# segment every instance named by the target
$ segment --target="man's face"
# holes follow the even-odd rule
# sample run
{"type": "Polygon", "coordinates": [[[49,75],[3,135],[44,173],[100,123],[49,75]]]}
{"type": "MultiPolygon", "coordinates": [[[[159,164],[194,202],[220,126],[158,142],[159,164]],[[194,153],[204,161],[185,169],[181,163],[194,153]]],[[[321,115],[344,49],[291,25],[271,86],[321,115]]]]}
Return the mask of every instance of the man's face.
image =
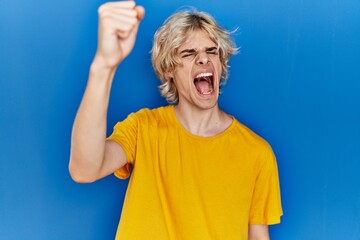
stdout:
{"type": "Polygon", "coordinates": [[[219,89],[222,67],[219,56],[218,47],[209,37],[208,33],[203,30],[195,30],[197,31],[190,32],[184,44],[179,48],[177,53],[182,60],[182,65],[176,67],[176,69],[170,74],[173,79],[179,94],[179,105],[189,105],[189,107],[196,107],[202,109],[208,109],[217,106],[217,101],[219,93],[219,89]]]}

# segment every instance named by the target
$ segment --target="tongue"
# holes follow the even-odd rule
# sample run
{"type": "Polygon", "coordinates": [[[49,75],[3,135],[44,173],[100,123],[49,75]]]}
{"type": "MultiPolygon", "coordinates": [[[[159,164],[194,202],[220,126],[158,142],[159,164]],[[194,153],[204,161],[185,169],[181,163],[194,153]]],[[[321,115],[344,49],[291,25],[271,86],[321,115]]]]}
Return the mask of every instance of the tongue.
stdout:
{"type": "Polygon", "coordinates": [[[210,86],[208,82],[204,80],[200,80],[202,81],[197,81],[196,80],[195,85],[199,93],[205,93],[210,92],[210,86]]]}

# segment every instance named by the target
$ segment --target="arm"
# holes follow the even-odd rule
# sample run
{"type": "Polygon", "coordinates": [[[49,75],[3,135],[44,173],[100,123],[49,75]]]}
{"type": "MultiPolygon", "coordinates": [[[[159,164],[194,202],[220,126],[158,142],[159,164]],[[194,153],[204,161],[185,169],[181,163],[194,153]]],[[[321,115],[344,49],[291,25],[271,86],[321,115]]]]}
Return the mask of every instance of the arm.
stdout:
{"type": "Polygon", "coordinates": [[[268,225],[256,224],[250,224],[249,227],[249,234],[248,239],[251,240],[270,240],[269,232],[268,229],[268,225]]]}
{"type": "Polygon", "coordinates": [[[92,182],[110,174],[121,167],[126,164],[126,158],[121,146],[114,142],[110,141],[106,141],[106,129],[107,113],[110,91],[114,75],[118,65],[129,55],[134,45],[139,24],[144,15],[144,7],[136,6],[134,1],[122,1],[118,2],[105,3],[98,10],[99,18],[98,47],[93,61],[90,68],[88,83],[74,122],[72,131],[71,148],[69,167],[71,177],[77,182],[92,182]]]}

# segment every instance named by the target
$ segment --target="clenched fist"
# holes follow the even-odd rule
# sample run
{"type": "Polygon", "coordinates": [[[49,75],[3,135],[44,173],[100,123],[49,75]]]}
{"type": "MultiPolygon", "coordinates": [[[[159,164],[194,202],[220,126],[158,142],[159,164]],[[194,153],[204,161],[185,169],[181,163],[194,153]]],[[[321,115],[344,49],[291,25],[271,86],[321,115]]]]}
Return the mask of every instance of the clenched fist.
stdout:
{"type": "Polygon", "coordinates": [[[109,2],[100,6],[98,10],[99,19],[98,42],[98,46],[94,61],[95,62],[100,65],[107,68],[116,68],[120,62],[122,62],[130,53],[134,46],[139,25],[145,14],[145,9],[141,6],[136,6],[135,1],[121,1],[117,2],[109,2]]]}

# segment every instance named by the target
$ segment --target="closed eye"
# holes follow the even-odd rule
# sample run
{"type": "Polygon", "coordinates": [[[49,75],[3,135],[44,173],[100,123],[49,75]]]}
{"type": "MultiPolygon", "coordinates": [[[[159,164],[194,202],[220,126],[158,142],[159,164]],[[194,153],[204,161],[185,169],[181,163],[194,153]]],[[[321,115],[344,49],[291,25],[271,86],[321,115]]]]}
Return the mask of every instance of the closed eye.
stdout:
{"type": "MultiPolygon", "coordinates": [[[[181,50],[180,54],[182,58],[191,57],[189,56],[194,56],[198,53],[196,49],[186,49],[182,51],[181,50]]],[[[209,47],[211,48],[206,48],[205,52],[208,54],[218,55],[219,52],[218,47],[209,47]]]]}
{"type": "Polygon", "coordinates": [[[218,48],[216,47],[211,47],[213,48],[209,48],[205,51],[209,54],[213,54],[217,55],[218,53],[218,48]]]}
{"type": "Polygon", "coordinates": [[[194,55],[196,52],[196,50],[194,49],[186,49],[182,51],[181,50],[180,54],[182,58],[183,58],[194,55]]]}
{"type": "Polygon", "coordinates": [[[194,53],[188,53],[190,54],[186,54],[182,55],[183,58],[188,57],[194,55],[194,53]]]}

